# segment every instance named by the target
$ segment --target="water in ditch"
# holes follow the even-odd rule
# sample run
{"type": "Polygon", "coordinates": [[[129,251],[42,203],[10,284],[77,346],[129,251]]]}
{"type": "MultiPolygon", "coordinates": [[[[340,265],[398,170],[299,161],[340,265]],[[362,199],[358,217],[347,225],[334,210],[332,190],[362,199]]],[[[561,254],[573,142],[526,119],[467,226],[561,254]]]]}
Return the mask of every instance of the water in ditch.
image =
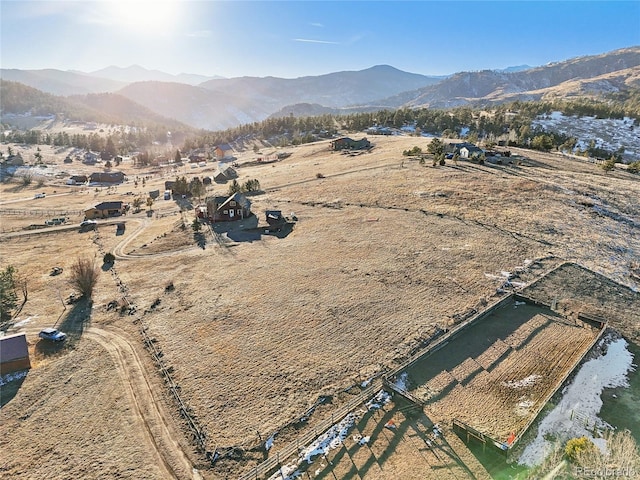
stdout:
{"type": "Polygon", "coordinates": [[[629,342],[627,348],[632,353],[634,358],[633,363],[636,365],[635,370],[628,373],[629,387],[625,388],[622,387],[604,390],[601,396],[603,405],[599,415],[600,418],[617,429],[628,429],[639,446],[640,444],[640,369],[636,367],[640,364],[640,345],[629,342]]]}
{"type": "MultiPolygon", "coordinates": [[[[602,420],[618,430],[628,429],[636,441],[640,446],[640,410],[638,406],[640,402],[640,369],[636,368],[628,372],[627,377],[629,383],[628,387],[609,388],[604,390],[601,395],[603,404],[598,416],[602,420]]],[[[501,455],[488,449],[484,453],[481,445],[472,443],[468,446],[490,474],[493,480],[524,480],[530,478],[531,470],[525,466],[514,464],[507,464],[501,455]]],[[[633,356],[635,365],[640,364],[640,345],[629,342],[626,348],[633,356]]]]}

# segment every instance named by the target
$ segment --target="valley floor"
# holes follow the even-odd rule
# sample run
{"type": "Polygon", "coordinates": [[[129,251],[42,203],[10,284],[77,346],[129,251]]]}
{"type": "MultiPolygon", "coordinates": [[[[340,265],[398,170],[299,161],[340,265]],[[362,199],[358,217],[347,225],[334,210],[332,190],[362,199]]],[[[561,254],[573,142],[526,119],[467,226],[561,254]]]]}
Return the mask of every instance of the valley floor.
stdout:
{"type": "MultiPolygon", "coordinates": [[[[269,165],[254,164],[252,151],[239,154],[239,181],[257,178],[264,192],[249,198],[262,226],[266,208],[298,219],[287,236],[214,234],[206,229],[199,247],[190,230],[194,205],[180,200],[157,200],[151,213],[126,214],[124,235],[116,235],[116,226],[100,220],[96,231],[80,232],[78,226],[86,207],[105,200],[130,200],[136,195],[163,187],[177,175],[210,175],[216,166],[175,171],[172,167],[142,170],[123,164],[128,182],[111,189],[66,186],[63,178],[46,177],[42,186],[4,183],[1,188],[0,268],[12,263],[29,279],[29,297],[10,332],[27,331],[33,367],[0,412],[0,446],[4,457],[0,472],[32,478],[100,478],[104,467],[120,478],[166,478],[167,465],[175,466],[170,477],[236,478],[299,436],[302,416],[310,429],[350,399],[346,391],[410,358],[436,328],[448,327],[471,311],[481,309],[509,285],[527,284],[563,261],[572,261],[634,289],[627,294],[637,303],[640,246],[640,177],[618,170],[605,174],[598,166],[554,155],[518,150],[526,159],[517,166],[479,165],[463,161],[433,168],[401,154],[416,145],[427,149],[424,137],[371,137],[372,151],[353,156],[329,151],[327,141],[291,148],[291,157],[269,165]],[[71,263],[80,256],[96,257],[99,265],[105,252],[116,254],[115,272],[103,269],[92,300],[84,314],[60,301],[72,293],[67,283],[71,263]],[[135,403],[108,344],[97,332],[111,331],[134,349],[159,412],[135,403]],[[206,433],[206,450],[222,454],[213,468],[195,448],[187,426],[149,354],[142,347],[141,329],[151,338],[190,413],[206,433]],[[71,326],[75,335],[69,346],[53,352],[43,350],[36,332],[54,324],[71,326]],[[24,227],[58,216],[67,211],[70,227],[23,231],[24,227]],[[135,306],[132,316],[121,310],[125,298],[135,306]],[[536,265],[517,276],[505,275],[524,265],[536,265]],[[264,441],[276,432],[273,448],[265,453],[264,441]],[[61,276],[48,276],[53,265],[65,268],[61,276]],[[185,457],[198,469],[188,472],[185,457]],[[34,193],[43,191],[47,197],[35,200],[34,193]],[[96,444],[96,431],[105,438],[96,444]],[[106,308],[114,300],[119,308],[106,308]],[[60,463],[56,470],[43,467],[60,463]]],[[[593,296],[591,287],[578,300],[560,294],[560,303],[584,302],[599,312],[623,313],[617,326],[631,343],[640,344],[639,320],[625,313],[624,303],[593,296]]],[[[62,165],[64,154],[44,153],[51,172],[84,173],[86,165],[62,165]]],[[[229,187],[215,184],[207,194],[223,194],[229,187]]]]}

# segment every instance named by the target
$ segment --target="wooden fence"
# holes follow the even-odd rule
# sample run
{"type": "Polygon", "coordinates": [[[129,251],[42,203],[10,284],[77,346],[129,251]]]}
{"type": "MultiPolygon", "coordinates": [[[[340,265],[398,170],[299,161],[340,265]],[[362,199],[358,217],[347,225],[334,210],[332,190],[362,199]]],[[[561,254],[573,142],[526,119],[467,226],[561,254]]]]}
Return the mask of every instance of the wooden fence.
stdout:
{"type": "Polygon", "coordinates": [[[350,412],[374,396],[376,392],[386,386],[399,393],[417,404],[423,404],[420,400],[410,394],[395,387],[392,381],[397,375],[424,356],[446,345],[451,338],[459,333],[473,323],[481,319],[510,300],[513,295],[508,295],[497,300],[481,312],[476,314],[468,320],[460,324],[439,338],[427,348],[412,357],[399,367],[377,379],[353,400],[335,412],[321,423],[276,453],[241,476],[239,480],[257,480],[273,473],[289,458],[300,453],[300,449],[309,444],[332,426],[335,422],[339,421],[350,412]]]}
{"type": "Polygon", "coordinates": [[[0,216],[36,216],[45,217],[50,216],[54,217],[71,216],[84,216],[84,211],[71,210],[67,210],[47,209],[48,210],[40,209],[35,210],[31,209],[0,209],[0,216]]]}
{"type": "MultiPolygon", "coordinates": [[[[172,377],[170,369],[165,365],[162,352],[158,348],[154,339],[150,337],[144,324],[142,315],[136,315],[135,322],[139,323],[139,331],[142,337],[143,343],[158,368],[178,407],[181,416],[185,421],[191,433],[191,437],[199,452],[204,454],[207,459],[213,464],[217,457],[216,452],[209,451],[206,444],[207,436],[205,429],[199,423],[196,417],[191,413],[191,409],[188,405],[181,397],[179,391],[179,387],[172,377]]],[[[115,268],[113,266],[110,271],[119,289],[123,301],[130,314],[134,314],[136,311],[135,305],[131,302],[128,296],[128,288],[121,280],[115,268]]],[[[98,231],[96,229],[93,241],[97,246],[100,253],[104,256],[105,252],[100,240],[98,231]]]]}
{"type": "Polygon", "coordinates": [[[293,442],[292,442],[263,462],[254,467],[249,471],[241,476],[239,480],[244,480],[259,479],[276,471],[281,465],[281,464],[294,455],[299,456],[302,448],[308,445],[359,406],[373,397],[382,387],[382,383],[380,379],[376,379],[356,397],[339,409],[333,412],[331,416],[312,428],[293,442]]]}
{"type": "Polygon", "coordinates": [[[446,332],[445,334],[441,336],[427,347],[417,353],[404,363],[392,371],[385,374],[385,379],[393,379],[402,372],[421,359],[443,347],[450,341],[471,325],[476,322],[484,318],[494,311],[510,301],[513,297],[512,293],[494,301],[483,310],[475,314],[446,332]]]}
{"type": "Polygon", "coordinates": [[[471,437],[475,439],[483,444],[483,452],[487,444],[494,450],[506,456],[509,448],[508,445],[498,441],[486,434],[477,430],[463,422],[454,418],[452,421],[452,427],[455,432],[466,434],[466,442],[468,443],[471,437]]]}

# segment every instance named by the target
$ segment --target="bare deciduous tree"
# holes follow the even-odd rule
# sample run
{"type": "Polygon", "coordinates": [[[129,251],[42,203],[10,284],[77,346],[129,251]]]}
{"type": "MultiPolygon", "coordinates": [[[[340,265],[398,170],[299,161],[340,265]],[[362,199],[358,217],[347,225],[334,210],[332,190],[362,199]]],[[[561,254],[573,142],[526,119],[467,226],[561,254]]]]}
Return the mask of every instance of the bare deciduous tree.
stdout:
{"type": "Polygon", "coordinates": [[[71,273],[69,281],[70,285],[75,289],[83,296],[87,298],[91,297],[94,288],[97,282],[98,276],[100,271],[96,264],[95,259],[87,258],[78,258],[76,262],[71,267],[71,273]]]}

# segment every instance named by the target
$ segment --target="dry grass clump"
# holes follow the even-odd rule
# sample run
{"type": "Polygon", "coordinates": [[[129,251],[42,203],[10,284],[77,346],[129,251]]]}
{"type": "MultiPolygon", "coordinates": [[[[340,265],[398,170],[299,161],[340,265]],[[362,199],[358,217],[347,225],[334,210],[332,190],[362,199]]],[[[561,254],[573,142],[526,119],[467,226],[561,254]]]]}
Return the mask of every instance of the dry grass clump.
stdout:
{"type": "MultiPolygon", "coordinates": [[[[572,469],[578,474],[582,473],[595,478],[605,478],[616,476],[633,478],[640,473],[640,451],[629,429],[619,431],[606,431],[604,438],[606,442],[606,452],[602,451],[587,439],[583,448],[574,448],[566,452],[568,458],[574,465],[572,469]],[[588,475],[588,472],[594,472],[594,475],[588,475]]],[[[582,439],[573,439],[567,444],[567,448],[575,444],[575,440],[582,439]]]]}

